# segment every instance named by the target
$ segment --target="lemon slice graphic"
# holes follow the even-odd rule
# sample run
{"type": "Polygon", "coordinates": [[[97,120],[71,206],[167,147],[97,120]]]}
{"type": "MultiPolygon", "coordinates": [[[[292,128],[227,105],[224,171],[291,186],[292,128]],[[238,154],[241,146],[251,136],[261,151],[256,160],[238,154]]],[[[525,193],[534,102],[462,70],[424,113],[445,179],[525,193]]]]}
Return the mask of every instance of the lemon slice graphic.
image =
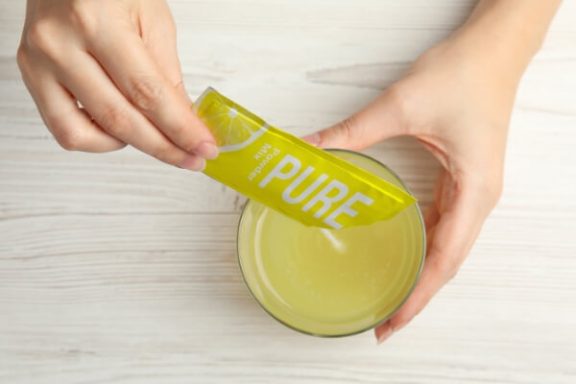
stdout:
{"type": "Polygon", "coordinates": [[[231,100],[221,95],[211,88],[208,88],[200,97],[195,105],[197,114],[210,130],[214,136],[220,152],[232,152],[240,150],[248,146],[265,133],[267,129],[266,123],[260,118],[256,116],[231,100]]]}

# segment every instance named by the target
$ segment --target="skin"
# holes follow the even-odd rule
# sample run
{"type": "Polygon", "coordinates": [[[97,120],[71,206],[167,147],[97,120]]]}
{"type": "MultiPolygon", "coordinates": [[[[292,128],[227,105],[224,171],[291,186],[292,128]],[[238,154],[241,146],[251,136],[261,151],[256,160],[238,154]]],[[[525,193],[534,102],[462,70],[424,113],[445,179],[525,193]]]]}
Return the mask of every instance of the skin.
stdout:
{"type": "MultiPolygon", "coordinates": [[[[527,65],[540,46],[550,22],[559,5],[560,0],[481,0],[466,23],[448,38],[423,54],[406,74],[366,107],[341,123],[306,137],[317,146],[361,149],[383,140],[402,135],[415,137],[439,160],[444,170],[437,183],[434,203],[426,214],[428,253],[419,283],[406,303],[390,320],[375,329],[379,343],[411,321],[456,273],[472,247],[486,218],[496,204],[502,191],[503,170],[508,126],[518,84],[527,65]]],[[[41,116],[56,139],[64,149],[92,152],[107,152],[130,145],[167,163],[191,170],[202,170],[206,160],[216,157],[218,153],[213,137],[191,110],[183,85],[176,49],[175,26],[165,1],[133,0],[29,0],[18,60],[23,78],[39,109],[41,116]]]]}
{"type": "Polygon", "coordinates": [[[176,48],[176,29],[169,9],[165,1],[131,0],[28,0],[26,20],[17,57],[23,78],[46,125],[64,149],[91,152],[108,152],[130,145],[164,162],[187,169],[200,170],[205,167],[205,159],[215,158],[219,152],[209,131],[191,110],[191,104],[184,90],[176,48]],[[78,109],[77,100],[82,107],[78,109]]]}
{"type": "Polygon", "coordinates": [[[425,215],[428,251],[420,280],[408,300],[392,318],[375,329],[376,339],[381,343],[412,320],[447,282],[454,277],[473,245],[487,216],[495,206],[501,194],[503,181],[503,170],[508,126],[518,84],[527,65],[540,46],[546,31],[561,1],[545,0],[481,0],[468,21],[451,36],[426,52],[417,60],[402,78],[388,88],[372,103],[339,124],[306,137],[308,141],[318,146],[358,150],[395,136],[412,136],[434,155],[444,169],[437,183],[434,202],[425,215]]]}

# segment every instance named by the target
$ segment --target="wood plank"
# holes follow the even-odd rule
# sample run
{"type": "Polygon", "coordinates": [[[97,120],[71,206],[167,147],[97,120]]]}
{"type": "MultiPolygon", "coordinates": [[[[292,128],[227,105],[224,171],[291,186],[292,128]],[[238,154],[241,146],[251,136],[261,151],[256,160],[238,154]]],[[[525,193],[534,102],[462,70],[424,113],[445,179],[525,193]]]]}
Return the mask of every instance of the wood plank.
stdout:
{"type": "MultiPolygon", "coordinates": [[[[312,383],[573,384],[576,380],[576,236],[576,106],[573,95],[576,88],[576,2],[565,2],[543,48],[524,78],[512,121],[507,158],[505,194],[459,274],[408,327],[377,348],[370,332],[343,339],[321,339],[299,334],[276,323],[261,310],[245,288],[236,260],[236,227],[244,199],[206,177],[161,164],[132,149],[101,155],[65,152],[59,149],[44,127],[18,74],[14,59],[24,12],[24,2],[0,0],[0,383],[21,384],[112,383],[116,384],[155,383],[312,383]]],[[[211,84],[275,124],[298,135],[338,122],[368,102],[402,73],[419,53],[445,36],[464,19],[474,2],[470,0],[351,1],[301,0],[184,0],[170,1],[179,29],[179,44],[186,86],[193,97],[211,84]]],[[[400,137],[366,151],[399,172],[425,207],[430,201],[439,166],[418,144],[400,137]]]]}

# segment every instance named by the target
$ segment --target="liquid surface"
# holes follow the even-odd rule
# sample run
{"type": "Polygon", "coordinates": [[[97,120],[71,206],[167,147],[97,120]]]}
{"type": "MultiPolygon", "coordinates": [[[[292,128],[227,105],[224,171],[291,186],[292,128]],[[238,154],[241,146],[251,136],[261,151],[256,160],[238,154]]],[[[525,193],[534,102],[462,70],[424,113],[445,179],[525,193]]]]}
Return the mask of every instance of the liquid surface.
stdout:
{"type": "MultiPolygon", "coordinates": [[[[423,224],[418,206],[414,204],[391,219],[370,225],[339,230],[330,230],[306,226],[258,203],[251,201],[245,208],[239,229],[238,248],[240,262],[246,283],[257,300],[275,318],[293,328],[310,334],[332,336],[356,333],[372,327],[392,314],[403,302],[415,284],[425,252],[423,224]]],[[[360,166],[397,185],[403,187],[397,177],[381,164],[367,157],[350,152],[334,151],[337,155],[360,166]]]]}

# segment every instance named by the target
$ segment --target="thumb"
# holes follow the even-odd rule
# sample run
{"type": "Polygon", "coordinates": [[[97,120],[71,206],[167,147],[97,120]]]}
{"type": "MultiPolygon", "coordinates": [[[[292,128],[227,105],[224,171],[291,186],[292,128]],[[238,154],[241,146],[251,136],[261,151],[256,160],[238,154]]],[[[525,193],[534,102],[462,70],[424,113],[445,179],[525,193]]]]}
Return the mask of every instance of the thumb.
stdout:
{"type": "Polygon", "coordinates": [[[401,117],[401,110],[397,101],[395,101],[390,92],[385,92],[366,107],[344,120],[333,126],[303,137],[303,139],[316,146],[326,148],[362,149],[383,140],[400,135],[405,134],[404,123],[401,117]]]}

